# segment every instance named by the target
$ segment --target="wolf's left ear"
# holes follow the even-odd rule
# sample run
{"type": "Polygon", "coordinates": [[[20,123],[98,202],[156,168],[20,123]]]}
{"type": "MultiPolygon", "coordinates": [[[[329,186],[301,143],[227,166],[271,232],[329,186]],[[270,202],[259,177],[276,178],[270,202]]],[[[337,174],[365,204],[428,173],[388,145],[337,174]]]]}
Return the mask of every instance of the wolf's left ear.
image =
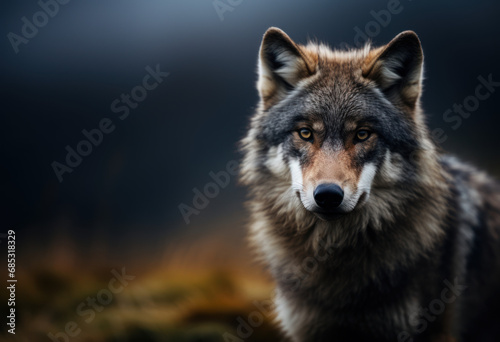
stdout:
{"type": "Polygon", "coordinates": [[[363,76],[376,82],[379,87],[384,93],[390,101],[397,105],[409,106],[413,110],[420,95],[422,86],[422,76],[423,54],[420,42],[416,34],[412,31],[405,31],[396,36],[390,43],[379,49],[375,55],[367,60],[363,68],[363,76]]]}
{"type": "Polygon", "coordinates": [[[273,104],[284,98],[291,90],[295,88],[299,81],[312,75],[315,71],[315,63],[310,57],[305,54],[302,48],[291,40],[286,33],[276,27],[271,27],[265,33],[260,47],[259,66],[259,77],[257,85],[258,90],[265,107],[268,107],[273,104]]]}

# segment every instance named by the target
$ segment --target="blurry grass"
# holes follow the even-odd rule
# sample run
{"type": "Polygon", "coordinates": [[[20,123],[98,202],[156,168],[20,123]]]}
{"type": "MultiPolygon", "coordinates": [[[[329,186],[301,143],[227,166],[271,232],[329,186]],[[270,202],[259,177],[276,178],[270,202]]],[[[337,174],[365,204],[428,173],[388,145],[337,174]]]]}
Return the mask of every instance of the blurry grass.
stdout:
{"type": "MultiPolygon", "coordinates": [[[[211,229],[210,237],[199,234],[198,241],[190,235],[185,242],[177,241],[174,248],[170,247],[162,262],[137,260],[137,264],[127,263],[126,273],[137,276],[119,293],[113,295],[113,300],[100,312],[95,311],[95,318],[87,323],[88,315],[78,316],[77,307],[89,297],[96,297],[101,289],[106,289],[113,276],[110,272],[113,268],[100,265],[78,265],[74,262],[57,262],[62,256],[67,260],[84,260],[75,256],[59,253],[57,258],[40,259],[31,269],[20,268],[16,294],[16,335],[7,334],[4,329],[0,334],[0,341],[51,341],[47,334],[62,332],[68,322],[75,321],[81,331],[76,337],[70,337],[67,341],[103,342],[118,342],[133,341],[148,342],[171,341],[177,342],[214,341],[281,341],[272,315],[268,309],[261,313],[254,302],[269,301],[273,287],[267,275],[261,269],[251,262],[252,258],[241,242],[224,232],[218,235],[211,229]],[[239,319],[249,324],[248,316],[257,314],[265,320],[251,327],[252,333],[247,336],[238,336],[239,319]],[[231,334],[234,338],[224,338],[224,334],[231,334]]],[[[0,302],[7,303],[7,292],[0,291],[0,302]]],[[[113,267],[119,271],[122,267],[113,267]]],[[[9,312],[6,306],[3,312],[9,312]]]]}
{"type": "MultiPolygon", "coordinates": [[[[75,321],[82,332],[77,336],[70,338],[70,341],[93,341],[97,342],[144,341],[224,341],[223,334],[228,333],[237,336],[238,316],[248,323],[248,314],[259,309],[251,302],[269,300],[273,286],[264,278],[254,274],[245,278],[227,270],[216,270],[189,272],[168,271],[136,276],[122,292],[114,295],[112,302],[100,312],[95,311],[95,317],[90,323],[84,322],[88,315],[81,317],[77,314],[77,306],[89,297],[95,297],[99,291],[106,288],[112,276],[109,271],[97,277],[94,272],[90,274],[60,272],[52,270],[36,271],[17,280],[19,284],[28,284],[19,288],[17,295],[17,341],[51,341],[46,334],[64,331],[65,325],[70,321],[75,321]]],[[[278,341],[279,337],[272,322],[273,318],[267,311],[262,315],[265,319],[264,323],[255,327],[251,336],[241,340],[248,341],[278,341]]],[[[0,340],[9,340],[10,335],[4,334],[0,340]]],[[[0,299],[5,303],[7,298],[0,299]]]]}

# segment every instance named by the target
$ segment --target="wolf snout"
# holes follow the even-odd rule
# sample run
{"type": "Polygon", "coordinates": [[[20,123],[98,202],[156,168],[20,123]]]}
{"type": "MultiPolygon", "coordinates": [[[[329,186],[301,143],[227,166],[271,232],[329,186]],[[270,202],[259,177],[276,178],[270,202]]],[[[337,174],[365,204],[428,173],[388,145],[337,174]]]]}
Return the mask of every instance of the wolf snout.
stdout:
{"type": "Polygon", "coordinates": [[[344,194],[343,190],[339,185],[332,183],[328,183],[324,184],[321,184],[317,186],[313,193],[314,199],[317,205],[321,208],[325,210],[335,209],[335,208],[339,207],[343,200],[344,194]]]}

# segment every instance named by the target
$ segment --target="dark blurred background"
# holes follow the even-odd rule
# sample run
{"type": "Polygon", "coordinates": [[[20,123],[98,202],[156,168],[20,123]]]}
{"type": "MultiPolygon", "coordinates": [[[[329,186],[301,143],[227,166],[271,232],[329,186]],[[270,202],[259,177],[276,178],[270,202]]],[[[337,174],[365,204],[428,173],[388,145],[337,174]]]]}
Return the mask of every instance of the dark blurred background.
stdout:
{"type": "MultiPolygon", "coordinates": [[[[141,293],[161,293],[146,300],[139,295],[134,311],[157,323],[154,327],[128,316],[111,324],[110,314],[127,310],[113,301],[110,308],[95,316],[101,323],[80,323],[82,333],[70,340],[108,341],[223,340],[219,331],[234,331],[239,326],[235,318],[252,310],[252,298],[267,298],[271,290],[271,283],[244,247],[245,193],[235,177],[196,215],[191,215],[187,225],[178,206],[183,203],[193,208],[194,188],[201,190],[212,180],[210,173],[224,170],[228,162],[239,158],[237,146],[258,99],[255,87],[257,54],[261,37],[267,28],[274,25],[286,31],[298,43],[314,38],[334,46],[354,46],[370,37],[378,45],[387,43],[399,32],[410,29],[418,33],[425,52],[425,83],[423,103],[431,128],[444,130],[443,148],[499,177],[498,136],[500,94],[493,92],[489,98],[480,102],[461,123],[444,121],[442,114],[474,93],[480,76],[500,81],[499,1],[287,1],[226,0],[204,1],[70,1],[63,5],[49,0],[39,2],[6,0],[0,6],[0,32],[4,33],[1,64],[1,180],[3,233],[12,228],[17,236],[17,273],[21,282],[18,286],[18,340],[51,340],[46,334],[64,330],[66,321],[83,321],[74,308],[90,294],[95,293],[112,277],[110,269],[126,267],[138,288],[124,289],[123,298],[141,293]],[[115,127],[71,173],[64,173],[60,182],[53,169],[52,162],[65,163],[67,145],[74,148],[85,138],[81,131],[98,128],[102,117],[111,119],[115,127]],[[159,69],[170,74],[153,90],[148,91],[145,99],[123,121],[111,108],[111,103],[142,83],[148,66],[154,70],[159,63],[159,69]],[[40,24],[35,34],[25,27],[30,38],[23,37],[23,19],[40,24]],[[216,305],[197,303],[213,301],[220,295],[234,294],[225,307],[219,298],[216,305]],[[53,16],[36,14],[45,6],[53,16]],[[182,318],[164,311],[183,312],[182,318]],[[201,308],[186,310],[187,303],[201,308]],[[183,326],[179,332],[169,325],[183,326]]],[[[273,335],[262,328],[249,338],[258,338],[260,332],[272,340],[273,335]]],[[[7,252],[5,239],[0,245],[3,263],[7,252]]]]}

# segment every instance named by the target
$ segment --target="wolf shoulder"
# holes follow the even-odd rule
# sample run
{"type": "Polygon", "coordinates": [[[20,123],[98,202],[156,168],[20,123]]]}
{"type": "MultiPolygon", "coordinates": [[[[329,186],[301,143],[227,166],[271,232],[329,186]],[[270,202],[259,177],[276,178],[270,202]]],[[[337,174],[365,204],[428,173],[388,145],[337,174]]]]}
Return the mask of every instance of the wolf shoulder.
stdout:
{"type": "Polygon", "coordinates": [[[477,267],[484,267],[483,262],[488,264],[495,263],[497,267],[500,266],[500,182],[486,173],[450,155],[445,155],[439,158],[451,187],[451,213],[454,224],[453,229],[469,237],[465,241],[470,250],[469,261],[470,266],[477,262],[477,267]],[[470,258],[476,258],[475,262],[470,258]]]}
{"type": "MultiPolygon", "coordinates": [[[[497,229],[500,229],[500,182],[493,177],[473,166],[460,160],[454,156],[448,155],[443,155],[440,159],[440,163],[445,171],[453,189],[457,201],[464,204],[468,203],[474,206],[482,213],[492,217],[498,217],[497,225],[497,229]]],[[[481,218],[486,219],[486,217],[481,218]]]]}

